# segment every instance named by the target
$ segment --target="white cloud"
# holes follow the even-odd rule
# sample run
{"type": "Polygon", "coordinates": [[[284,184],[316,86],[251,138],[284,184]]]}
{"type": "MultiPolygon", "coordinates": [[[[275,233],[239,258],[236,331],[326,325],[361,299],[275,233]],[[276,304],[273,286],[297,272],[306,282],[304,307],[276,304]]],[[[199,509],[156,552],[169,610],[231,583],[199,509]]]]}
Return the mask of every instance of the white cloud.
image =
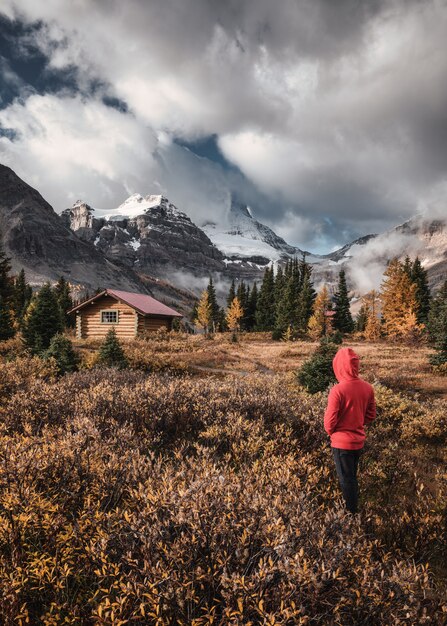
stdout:
{"type": "Polygon", "coordinates": [[[61,211],[79,198],[100,209],[116,208],[132,193],[162,193],[199,223],[228,209],[231,201],[228,176],[218,165],[199,157],[172,142],[167,133],[157,133],[143,125],[132,115],[106,106],[102,102],[77,96],[33,95],[24,102],[17,101],[6,109],[0,110],[0,125],[14,130],[16,138],[0,137],[0,160],[14,169],[21,177],[41,191],[56,211],[61,211]]]}
{"type": "Polygon", "coordinates": [[[85,101],[80,97],[65,97],[32,95],[24,103],[17,101],[6,109],[0,111],[0,125],[12,129],[19,135],[13,140],[4,137],[0,138],[1,159],[42,192],[59,212],[71,202],[83,197],[94,205],[101,206],[108,200],[112,203],[125,186],[131,187],[146,176],[148,172],[155,169],[155,163],[152,155],[157,143],[153,131],[143,128],[133,118],[94,100],[85,101]]]}
{"type": "Polygon", "coordinates": [[[382,230],[412,215],[420,205],[433,206],[433,189],[438,189],[437,207],[445,201],[442,185],[447,164],[447,57],[445,53],[446,3],[435,1],[379,0],[375,2],[284,0],[280,8],[269,0],[248,0],[242,3],[201,0],[106,1],[58,0],[3,0],[0,13],[43,24],[31,34],[34,43],[49,57],[50,68],[75,68],[79,87],[85,91],[94,79],[103,80],[103,91],[123,99],[129,106],[130,114],[114,112],[95,100],[32,96],[24,103],[16,103],[0,114],[5,124],[21,131],[21,139],[12,143],[2,138],[3,157],[60,207],[64,191],[68,199],[81,194],[99,205],[121,202],[127,191],[151,192],[156,185],[198,221],[209,213],[215,218],[228,208],[228,193],[234,188],[247,195],[257,217],[278,228],[284,237],[308,248],[326,241],[333,245],[356,235],[382,230]],[[160,133],[191,139],[217,133],[224,155],[241,169],[250,182],[194,157],[170,142],[160,143],[160,133]],[[312,221],[319,223],[314,234],[308,224],[312,221]]]}

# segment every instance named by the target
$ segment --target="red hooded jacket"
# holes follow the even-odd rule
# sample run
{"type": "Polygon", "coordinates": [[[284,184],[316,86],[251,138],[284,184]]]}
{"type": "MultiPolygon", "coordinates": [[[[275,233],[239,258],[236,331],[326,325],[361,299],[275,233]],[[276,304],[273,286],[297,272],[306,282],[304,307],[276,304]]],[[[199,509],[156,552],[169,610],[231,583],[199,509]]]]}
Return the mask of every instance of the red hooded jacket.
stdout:
{"type": "Polygon", "coordinates": [[[359,356],[350,348],[340,348],[333,360],[333,370],[339,383],[332,388],[329,394],[327,407],[324,417],[324,426],[326,431],[331,438],[331,447],[351,450],[360,449],[364,446],[365,436],[364,426],[372,422],[376,415],[376,410],[373,386],[359,378],[359,356]]]}

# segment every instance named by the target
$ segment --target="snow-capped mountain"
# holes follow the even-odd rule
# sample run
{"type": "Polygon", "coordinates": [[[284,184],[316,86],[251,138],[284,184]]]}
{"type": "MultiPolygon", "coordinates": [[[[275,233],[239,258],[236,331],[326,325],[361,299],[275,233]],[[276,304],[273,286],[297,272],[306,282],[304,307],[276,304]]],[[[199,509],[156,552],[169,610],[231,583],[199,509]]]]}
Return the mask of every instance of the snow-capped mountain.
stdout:
{"type": "Polygon", "coordinates": [[[169,278],[173,273],[181,271],[203,276],[209,273],[223,271],[225,267],[222,254],[212,243],[204,232],[194,224],[186,214],[178,209],[163,195],[149,195],[144,197],[135,193],[115,209],[108,211],[95,210],[85,202],[78,202],[61,214],[65,221],[79,237],[94,244],[95,248],[110,260],[117,260],[139,272],[155,274],[163,278],[169,278]]]}
{"type": "Polygon", "coordinates": [[[301,250],[288,244],[271,229],[255,219],[247,205],[233,201],[225,224],[220,226],[214,222],[208,222],[204,224],[203,229],[214,244],[226,257],[226,263],[237,260],[242,260],[258,262],[262,259],[265,264],[272,261],[279,261],[287,257],[301,255],[301,250]]]}
{"type": "MultiPolygon", "coordinates": [[[[39,193],[24,182],[10,169],[0,165],[0,230],[5,251],[11,257],[14,271],[24,267],[30,280],[36,284],[64,276],[73,283],[92,288],[114,285],[125,289],[148,291],[157,297],[168,298],[173,306],[192,298],[184,290],[189,288],[197,294],[206,284],[210,275],[214,276],[224,292],[231,278],[260,281],[267,265],[301,254],[301,250],[289,245],[269,228],[255,219],[248,208],[234,203],[224,227],[208,223],[203,230],[165,197],[158,195],[133,195],[115,210],[99,211],[81,200],[58,216],[39,193]]],[[[313,274],[316,287],[325,281],[330,287],[336,284],[340,267],[346,269],[349,284],[353,292],[359,295],[379,286],[387,263],[393,257],[418,256],[428,271],[431,286],[436,289],[447,277],[447,219],[432,219],[419,215],[382,234],[365,236],[328,255],[306,255],[307,260],[313,264],[313,274]]]]}
{"type": "MultiPolygon", "coordinates": [[[[257,220],[247,206],[233,201],[223,224],[208,221],[201,229],[164,196],[134,194],[114,210],[99,211],[80,201],[61,215],[78,236],[91,243],[108,259],[122,263],[137,271],[188,284],[185,274],[198,278],[216,274],[224,278],[237,278],[251,281],[260,279],[266,267],[303,254],[302,250],[287,243],[271,229],[257,220]]],[[[388,261],[395,256],[418,255],[429,272],[432,285],[437,286],[446,270],[447,260],[446,220],[431,220],[417,216],[404,224],[379,235],[366,235],[327,255],[313,255],[306,252],[306,258],[313,266],[315,284],[327,283],[330,288],[335,286],[341,267],[345,269],[353,291],[357,293],[379,287],[382,275],[388,261]]]]}
{"type": "Polygon", "coordinates": [[[148,195],[144,197],[137,193],[132,195],[127,199],[117,208],[109,212],[95,210],[95,216],[110,221],[120,221],[124,219],[132,219],[145,214],[152,209],[159,209],[164,211],[165,215],[174,220],[180,218],[189,220],[185,213],[180,211],[165,197],[161,195],[148,195]]]}

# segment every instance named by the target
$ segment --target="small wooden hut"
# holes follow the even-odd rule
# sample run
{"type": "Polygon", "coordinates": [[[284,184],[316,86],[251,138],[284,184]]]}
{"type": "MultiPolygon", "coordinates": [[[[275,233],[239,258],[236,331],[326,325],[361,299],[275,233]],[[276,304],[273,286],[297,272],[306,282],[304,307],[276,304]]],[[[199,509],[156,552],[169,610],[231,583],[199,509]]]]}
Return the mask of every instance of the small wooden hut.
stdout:
{"type": "Polygon", "coordinates": [[[131,339],[135,337],[164,327],[168,330],[172,330],[172,323],[175,318],[182,318],[181,314],[148,295],[117,290],[107,289],[85,301],[73,308],[69,313],[76,313],[76,333],[78,338],[100,338],[105,336],[110,328],[114,328],[118,337],[122,339],[131,339]]]}

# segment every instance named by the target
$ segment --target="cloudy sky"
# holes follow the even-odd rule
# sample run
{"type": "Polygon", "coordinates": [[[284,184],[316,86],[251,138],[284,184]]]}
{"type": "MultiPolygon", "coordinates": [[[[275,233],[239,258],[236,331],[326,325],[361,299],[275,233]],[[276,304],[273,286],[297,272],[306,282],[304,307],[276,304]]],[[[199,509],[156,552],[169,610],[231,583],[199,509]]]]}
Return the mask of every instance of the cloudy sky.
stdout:
{"type": "Polygon", "coordinates": [[[232,193],[250,204],[254,215],[292,243],[313,251],[326,252],[364,234],[385,230],[422,211],[442,215],[447,205],[447,6],[446,0],[177,0],[2,0],[0,4],[0,159],[41,192],[59,212],[80,198],[101,209],[117,207],[130,193],[164,193],[199,224],[208,218],[224,221],[232,193]]]}

